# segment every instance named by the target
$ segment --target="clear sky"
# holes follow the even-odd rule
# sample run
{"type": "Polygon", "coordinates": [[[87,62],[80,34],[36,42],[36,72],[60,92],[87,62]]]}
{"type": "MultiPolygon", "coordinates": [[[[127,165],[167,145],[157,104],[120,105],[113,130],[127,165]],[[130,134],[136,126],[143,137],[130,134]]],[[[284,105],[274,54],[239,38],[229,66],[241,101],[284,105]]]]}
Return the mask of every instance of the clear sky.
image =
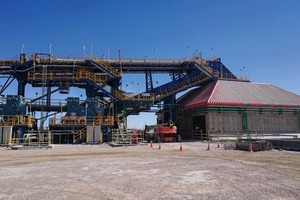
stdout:
{"type": "MultiPolygon", "coordinates": [[[[300,1],[294,0],[188,0],[75,0],[26,0],[22,1],[12,0],[8,1],[1,1],[0,6],[1,13],[0,22],[0,59],[6,59],[13,58],[21,52],[21,45],[24,44],[24,53],[41,52],[49,52],[49,43],[51,43],[53,55],[70,56],[82,56],[84,44],[86,48],[86,53],[99,56],[107,56],[108,45],[110,57],[117,57],[120,49],[122,58],[155,58],[155,48],[157,58],[170,59],[178,59],[190,56],[197,50],[202,52],[204,58],[221,57],[223,63],[237,76],[248,76],[252,82],[270,83],[300,95],[300,72],[299,68],[300,46],[300,1]]],[[[132,87],[127,89],[135,91],[145,91],[143,80],[133,82],[129,79],[122,82],[132,87]]],[[[131,127],[141,123],[135,119],[129,122],[131,127]]],[[[16,93],[15,87],[6,93],[16,93]]],[[[74,91],[77,95],[84,92],[74,91]]]]}

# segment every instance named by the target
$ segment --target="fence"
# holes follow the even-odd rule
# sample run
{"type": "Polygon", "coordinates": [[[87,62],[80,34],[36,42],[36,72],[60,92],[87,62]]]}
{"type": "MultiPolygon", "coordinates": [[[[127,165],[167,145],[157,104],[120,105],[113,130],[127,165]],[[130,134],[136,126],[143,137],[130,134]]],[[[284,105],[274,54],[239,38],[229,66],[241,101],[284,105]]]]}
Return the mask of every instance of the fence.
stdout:
{"type": "Polygon", "coordinates": [[[136,144],[140,142],[144,141],[144,131],[142,130],[137,130],[135,129],[131,130],[127,130],[127,132],[121,134],[119,129],[112,129],[112,141],[113,143],[122,144],[136,144]]]}
{"type": "Polygon", "coordinates": [[[201,130],[193,130],[192,134],[192,138],[194,139],[205,140],[230,140],[249,139],[255,139],[260,140],[258,139],[275,138],[298,138],[300,135],[300,133],[266,133],[260,132],[256,130],[246,130],[234,132],[223,132],[222,130],[217,132],[211,133],[210,132],[206,133],[201,130]]]}

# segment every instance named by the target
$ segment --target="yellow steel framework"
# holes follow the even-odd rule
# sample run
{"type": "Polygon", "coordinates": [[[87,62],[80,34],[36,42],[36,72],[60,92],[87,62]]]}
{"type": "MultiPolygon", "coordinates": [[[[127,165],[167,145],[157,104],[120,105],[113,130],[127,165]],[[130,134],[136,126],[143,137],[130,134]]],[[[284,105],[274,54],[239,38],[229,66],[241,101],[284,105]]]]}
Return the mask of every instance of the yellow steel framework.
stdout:
{"type": "Polygon", "coordinates": [[[123,72],[119,69],[116,69],[110,66],[109,62],[107,61],[102,60],[98,59],[96,59],[92,60],[103,67],[112,74],[117,77],[121,77],[122,73],[123,72]]]}
{"type": "MultiPolygon", "coordinates": [[[[94,122],[91,123],[91,124],[96,123],[94,124],[106,126],[110,126],[114,125],[114,117],[112,116],[98,116],[94,117],[88,117],[89,120],[94,122]]],[[[75,120],[66,121],[60,120],[55,118],[51,125],[62,126],[73,126],[82,125],[86,125],[86,124],[85,120],[84,122],[75,120]]]]}
{"type": "Polygon", "coordinates": [[[198,83],[202,83],[201,82],[211,79],[208,77],[203,75],[200,75],[196,76],[187,80],[181,82],[176,85],[171,86],[160,91],[158,95],[157,94],[156,99],[162,99],[174,93],[175,92],[181,91],[182,89],[187,88],[198,83]]]}
{"type": "Polygon", "coordinates": [[[25,126],[32,127],[33,124],[35,119],[33,118],[29,115],[2,115],[1,117],[0,126],[14,126],[21,125],[25,126]]]}
{"type": "MultiPolygon", "coordinates": [[[[57,79],[61,80],[62,79],[71,79],[75,80],[86,79],[90,80],[102,87],[110,87],[110,91],[109,92],[117,98],[121,100],[138,101],[154,101],[155,99],[155,95],[150,93],[146,95],[142,93],[131,97],[126,97],[126,93],[122,91],[116,89],[107,84],[106,82],[109,78],[107,76],[99,75],[94,74],[86,70],[78,70],[73,73],[66,71],[62,71],[48,72],[47,77],[48,80],[52,80],[57,79]]],[[[28,80],[42,80],[44,77],[43,73],[38,71],[29,71],[28,74],[28,80]]]]}
{"type": "Polygon", "coordinates": [[[94,118],[93,117],[92,123],[88,124],[84,127],[78,131],[75,132],[73,136],[73,141],[75,142],[76,140],[84,138],[87,134],[87,126],[102,126],[100,125],[113,126],[114,124],[114,117],[112,116],[98,116],[94,118]]]}

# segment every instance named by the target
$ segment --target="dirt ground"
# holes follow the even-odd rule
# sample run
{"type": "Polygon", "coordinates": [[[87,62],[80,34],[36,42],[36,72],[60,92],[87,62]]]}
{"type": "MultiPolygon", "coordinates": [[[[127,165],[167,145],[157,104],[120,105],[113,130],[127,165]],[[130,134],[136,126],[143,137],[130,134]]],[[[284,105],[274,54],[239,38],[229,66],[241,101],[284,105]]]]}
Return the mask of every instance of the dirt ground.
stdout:
{"type": "Polygon", "coordinates": [[[163,143],[160,151],[157,143],[151,148],[147,145],[142,145],[126,147],[110,147],[106,144],[96,145],[65,145],[55,146],[51,149],[33,150],[0,150],[0,199],[26,199],[30,200],[39,199],[86,199],[171,199],[261,199],[296,199],[300,199],[300,152],[282,151],[275,150],[262,152],[255,152],[251,153],[243,151],[218,149],[216,143],[211,144],[211,151],[207,151],[207,143],[199,142],[182,142],[183,152],[179,151],[179,143],[163,143]]]}

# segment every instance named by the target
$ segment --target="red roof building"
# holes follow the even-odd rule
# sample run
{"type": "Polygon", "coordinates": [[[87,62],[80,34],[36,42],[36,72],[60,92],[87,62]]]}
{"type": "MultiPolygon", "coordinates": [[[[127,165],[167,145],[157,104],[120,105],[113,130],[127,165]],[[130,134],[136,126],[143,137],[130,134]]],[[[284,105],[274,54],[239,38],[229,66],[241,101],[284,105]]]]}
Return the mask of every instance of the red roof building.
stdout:
{"type": "Polygon", "coordinates": [[[246,82],[224,81],[220,80],[211,83],[201,88],[194,89],[179,99],[178,103],[184,105],[185,109],[190,109],[202,106],[216,105],[221,106],[239,106],[262,107],[275,107],[296,108],[300,108],[300,96],[273,85],[269,84],[255,83],[246,82]]]}
{"type": "Polygon", "coordinates": [[[183,108],[184,118],[179,116],[179,124],[182,124],[182,129],[186,132],[192,132],[191,136],[195,132],[200,131],[207,136],[211,133],[222,133],[226,132],[232,134],[236,134],[245,131],[250,131],[262,133],[267,132],[279,133],[277,132],[300,132],[300,118],[299,114],[300,106],[300,96],[273,85],[269,84],[245,82],[217,80],[202,87],[193,90],[187,93],[178,99],[177,103],[181,104],[183,108]]]}

